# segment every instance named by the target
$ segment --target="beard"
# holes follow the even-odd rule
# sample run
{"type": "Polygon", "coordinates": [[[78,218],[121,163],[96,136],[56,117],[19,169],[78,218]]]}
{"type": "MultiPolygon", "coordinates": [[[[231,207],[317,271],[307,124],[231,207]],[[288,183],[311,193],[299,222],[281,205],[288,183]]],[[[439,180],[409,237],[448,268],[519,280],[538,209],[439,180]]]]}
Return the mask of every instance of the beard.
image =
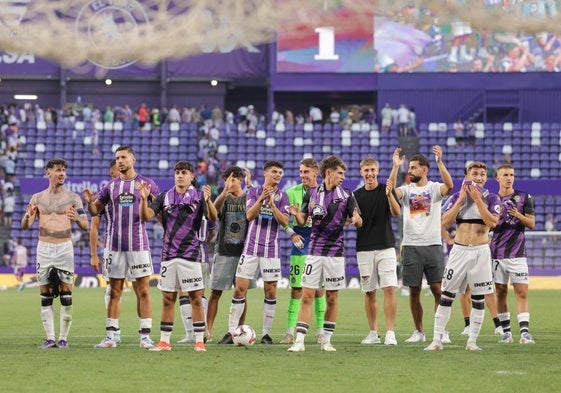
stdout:
{"type": "Polygon", "coordinates": [[[421,177],[419,176],[410,175],[410,179],[412,183],[416,183],[420,181],[421,179],[421,177]]]}

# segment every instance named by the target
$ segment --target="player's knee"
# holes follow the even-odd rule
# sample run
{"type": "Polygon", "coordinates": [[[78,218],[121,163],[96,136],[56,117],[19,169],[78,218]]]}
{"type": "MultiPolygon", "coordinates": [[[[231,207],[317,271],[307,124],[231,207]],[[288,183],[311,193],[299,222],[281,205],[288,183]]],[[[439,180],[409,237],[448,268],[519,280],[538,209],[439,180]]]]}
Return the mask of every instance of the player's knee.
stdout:
{"type": "Polygon", "coordinates": [[[61,305],[66,306],[71,306],[72,304],[72,292],[70,291],[61,291],[60,294],[60,299],[61,305]]]}
{"type": "Polygon", "coordinates": [[[44,292],[40,294],[41,298],[41,305],[44,307],[48,307],[52,305],[53,303],[53,297],[51,293],[47,292],[44,292]]]}

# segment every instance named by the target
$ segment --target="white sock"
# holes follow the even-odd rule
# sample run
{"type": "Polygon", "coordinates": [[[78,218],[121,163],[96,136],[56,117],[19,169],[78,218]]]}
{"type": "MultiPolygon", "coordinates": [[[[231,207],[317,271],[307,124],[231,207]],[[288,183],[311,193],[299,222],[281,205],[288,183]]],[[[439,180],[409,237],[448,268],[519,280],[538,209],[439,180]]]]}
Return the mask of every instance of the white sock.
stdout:
{"type": "Polygon", "coordinates": [[[192,307],[190,303],[180,304],[180,311],[182,318],[182,319],[186,334],[188,335],[193,332],[192,310],[192,307]]]}
{"type": "Polygon", "coordinates": [[[485,314],[485,309],[476,309],[472,307],[470,315],[470,324],[469,337],[468,342],[472,342],[475,343],[480,333],[485,314]]]}
{"type": "Polygon", "coordinates": [[[273,324],[276,308],[276,298],[270,299],[265,298],[263,306],[263,330],[262,335],[270,334],[273,324]]]}
{"type": "Polygon", "coordinates": [[[232,298],[232,302],[230,308],[229,316],[228,331],[229,333],[233,334],[236,328],[239,324],[239,321],[243,313],[245,305],[245,297],[240,299],[232,298]]]}
{"type": "Polygon", "coordinates": [[[451,307],[447,306],[443,306],[439,305],[435,313],[434,331],[433,336],[433,341],[440,342],[444,333],[445,333],[447,324],[449,321],[451,314],[451,307]]]}
{"type": "Polygon", "coordinates": [[[54,319],[54,312],[52,304],[51,306],[41,306],[41,317],[44,329],[48,340],[55,340],[54,319]]]}
{"type": "Polygon", "coordinates": [[[63,340],[67,341],[68,335],[72,322],[73,306],[61,306],[60,311],[60,327],[59,340],[63,340]]]}

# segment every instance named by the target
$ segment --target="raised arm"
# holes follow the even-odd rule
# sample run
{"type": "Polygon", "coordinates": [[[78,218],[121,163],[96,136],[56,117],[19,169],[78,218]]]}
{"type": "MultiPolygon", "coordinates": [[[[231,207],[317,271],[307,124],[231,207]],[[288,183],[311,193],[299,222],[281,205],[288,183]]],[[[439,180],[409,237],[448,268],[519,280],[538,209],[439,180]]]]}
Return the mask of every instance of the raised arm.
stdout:
{"type": "Polygon", "coordinates": [[[443,152],[441,147],[436,144],[433,148],[433,152],[435,156],[435,160],[442,180],[443,185],[440,188],[441,195],[444,197],[449,195],[453,188],[454,187],[452,178],[445,165],[442,159],[443,152]]]}
{"type": "Polygon", "coordinates": [[[140,217],[142,221],[148,221],[155,217],[155,213],[148,205],[148,199],[151,193],[151,185],[144,182],[141,182],[141,185],[139,191],[141,197],[140,202],[140,217]]]}
{"type": "Polygon", "coordinates": [[[25,230],[31,228],[39,211],[38,208],[36,200],[36,196],[34,195],[31,199],[27,207],[26,212],[23,217],[21,221],[21,228],[25,230]]]}
{"type": "Polygon", "coordinates": [[[90,191],[90,190],[86,188],[82,192],[82,196],[85,202],[86,202],[87,208],[91,216],[96,216],[103,210],[104,206],[98,199],[97,201],[95,194],[90,191]]]}
{"type": "Polygon", "coordinates": [[[203,188],[203,195],[206,206],[207,218],[211,221],[216,221],[218,217],[218,213],[217,210],[210,197],[211,195],[211,189],[210,185],[204,185],[203,188]]]}
{"type": "MultiPolygon", "coordinates": [[[[393,165],[388,179],[395,187],[397,184],[397,177],[399,169],[404,162],[406,157],[404,155],[400,158],[401,148],[397,147],[394,151],[392,158],[393,165]]],[[[396,195],[399,201],[403,197],[403,193],[399,188],[395,188],[396,195]]]]}
{"type": "Polygon", "coordinates": [[[397,190],[394,189],[393,183],[389,178],[386,183],[386,195],[388,199],[390,211],[393,217],[401,215],[401,207],[398,201],[397,201],[395,193],[397,190]]]}

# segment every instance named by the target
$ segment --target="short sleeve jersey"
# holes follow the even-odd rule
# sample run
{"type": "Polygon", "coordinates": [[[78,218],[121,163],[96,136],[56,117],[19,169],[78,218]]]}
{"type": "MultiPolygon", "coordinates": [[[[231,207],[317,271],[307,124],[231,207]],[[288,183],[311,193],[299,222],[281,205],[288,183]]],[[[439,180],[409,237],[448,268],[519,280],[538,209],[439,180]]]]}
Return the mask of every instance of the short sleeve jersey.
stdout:
{"type": "Polygon", "coordinates": [[[190,186],[188,190],[184,193],[178,193],[175,188],[159,194],[150,206],[156,215],[161,214],[162,224],[164,231],[162,253],[161,257],[162,261],[166,261],[176,258],[180,258],[191,261],[197,262],[201,262],[201,250],[198,234],[204,214],[205,206],[201,192],[190,186]]]}
{"type": "Polygon", "coordinates": [[[108,227],[109,251],[142,251],[149,250],[148,236],[146,230],[146,224],[140,220],[139,207],[140,196],[139,189],[142,182],[148,183],[151,187],[152,194],[156,195],[159,191],[158,187],[152,179],[145,177],[141,175],[137,175],[134,179],[130,180],[114,179],[107,183],[100,192],[98,199],[105,207],[109,212],[112,222],[108,227]]]}
{"type": "Polygon", "coordinates": [[[502,207],[502,209],[497,226],[493,230],[493,236],[491,246],[492,257],[497,259],[526,257],[525,238],[525,226],[516,218],[508,215],[508,206],[514,206],[519,211],[526,215],[535,215],[534,201],[530,194],[522,191],[515,190],[514,193],[506,196],[499,196],[502,207]]]}
{"type": "MultiPolygon", "coordinates": [[[[280,251],[279,232],[281,227],[273,215],[273,211],[268,201],[264,201],[257,217],[249,222],[247,234],[244,246],[243,254],[260,257],[275,258],[280,258],[280,251]]],[[[284,191],[277,190],[273,197],[274,202],[277,208],[288,217],[288,208],[289,206],[288,197],[284,191]]],[[[256,202],[263,191],[263,187],[252,187],[248,192],[246,202],[246,211],[250,209],[256,202]]]]}
{"type": "Polygon", "coordinates": [[[312,229],[308,254],[317,256],[341,257],[345,255],[344,244],[343,240],[344,236],[343,229],[347,218],[352,216],[354,209],[358,207],[355,198],[352,192],[339,186],[331,190],[327,190],[324,183],[318,187],[307,191],[303,200],[301,211],[306,212],[312,219],[312,229]]]}

